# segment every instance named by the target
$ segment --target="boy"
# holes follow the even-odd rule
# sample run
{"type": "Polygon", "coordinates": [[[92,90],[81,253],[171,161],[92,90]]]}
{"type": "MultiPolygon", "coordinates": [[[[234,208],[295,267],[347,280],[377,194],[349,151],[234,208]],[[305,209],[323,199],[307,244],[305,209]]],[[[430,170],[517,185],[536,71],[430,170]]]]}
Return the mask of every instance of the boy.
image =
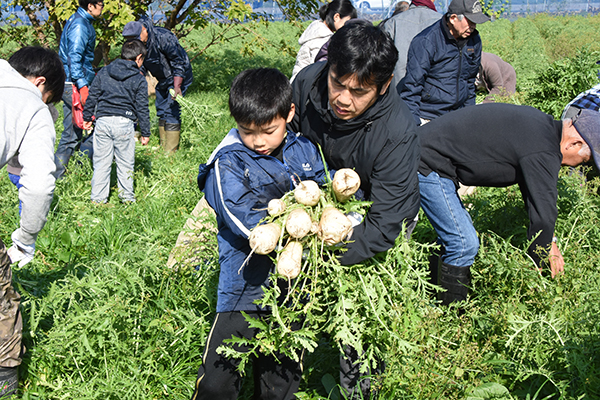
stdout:
{"type": "Polygon", "coordinates": [[[84,129],[89,130],[92,126],[92,122],[96,117],[96,125],[93,137],[94,152],[93,157],[94,172],[92,180],[91,200],[95,203],[105,203],[109,195],[110,177],[113,154],[116,161],[119,196],[123,202],[135,202],[133,187],[133,176],[135,156],[134,121],[138,119],[142,137],[141,142],[143,146],[149,143],[150,128],[146,78],[141,73],[140,69],[147,52],[143,43],[138,40],[131,40],[124,43],[122,47],[121,58],[114,61],[99,72],[91,86],[83,114],[84,120],[84,129]]]}
{"type": "MultiPolygon", "coordinates": [[[[217,314],[208,338],[192,399],[237,399],[242,379],[237,370],[237,362],[216,353],[216,349],[233,336],[251,338],[257,331],[249,327],[241,311],[259,320],[269,312],[253,303],[263,295],[262,285],[270,285],[269,275],[275,267],[268,256],[254,254],[239,274],[238,271],[251,251],[248,241],[249,232],[267,215],[267,203],[293,189],[299,180],[311,179],[320,182],[325,177],[324,166],[315,146],[306,139],[286,131],[286,124],[292,120],[295,110],[292,100],[292,90],[288,79],[277,69],[256,69],[242,72],[233,80],[229,100],[230,111],[237,124],[237,129],[232,129],[213,153],[206,164],[200,166],[198,184],[209,204],[217,213],[220,274],[217,301],[217,314]]],[[[285,357],[259,356],[254,362],[255,398],[292,399],[298,388],[301,375],[301,364],[285,357]]]]}

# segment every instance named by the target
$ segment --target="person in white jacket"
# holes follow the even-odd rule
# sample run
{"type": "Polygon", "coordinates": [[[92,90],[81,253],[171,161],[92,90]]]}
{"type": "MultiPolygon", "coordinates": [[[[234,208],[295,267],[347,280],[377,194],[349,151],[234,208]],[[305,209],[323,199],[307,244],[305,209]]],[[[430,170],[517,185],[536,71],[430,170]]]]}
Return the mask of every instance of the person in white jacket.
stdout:
{"type": "Polygon", "coordinates": [[[329,3],[325,3],[319,10],[319,15],[320,19],[312,22],[303,33],[299,39],[298,43],[301,46],[297,54],[296,62],[290,80],[293,81],[296,75],[305,67],[315,62],[315,58],[323,45],[327,43],[335,31],[342,27],[348,20],[357,18],[357,12],[350,0],[334,0],[329,3]]]}
{"type": "Polygon", "coordinates": [[[0,168],[17,155],[22,168],[20,182],[23,185],[19,191],[19,198],[22,203],[20,226],[11,234],[12,244],[8,251],[0,238],[0,398],[8,397],[16,392],[18,385],[18,376],[17,369],[20,364],[23,351],[21,343],[22,335],[22,320],[19,309],[20,296],[12,286],[12,275],[11,264],[18,261],[21,267],[33,259],[38,232],[44,227],[52,199],[55,185],[55,171],[54,154],[55,132],[53,121],[47,104],[60,101],[64,90],[65,74],[59,57],[54,51],[38,47],[25,47],[13,54],[8,61],[0,59],[0,168]]]}

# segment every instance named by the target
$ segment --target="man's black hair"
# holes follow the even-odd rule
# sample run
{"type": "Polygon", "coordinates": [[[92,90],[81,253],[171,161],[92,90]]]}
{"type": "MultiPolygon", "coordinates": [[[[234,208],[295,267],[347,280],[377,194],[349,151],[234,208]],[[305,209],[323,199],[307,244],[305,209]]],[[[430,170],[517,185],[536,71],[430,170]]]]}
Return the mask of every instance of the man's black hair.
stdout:
{"type": "Polygon", "coordinates": [[[8,61],[12,68],[19,72],[23,77],[28,78],[44,77],[46,80],[44,90],[51,93],[48,103],[54,103],[60,101],[62,97],[66,78],[63,65],[57,53],[50,49],[39,47],[24,47],[13,54],[8,61]]]}
{"type": "Polygon", "coordinates": [[[381,29],[372,25],[372,23],[365,20],[358,19],[349,21],[332,36],[328,49],[328,64],[339,78],[351,74],[355,74],[360,85],[376,85],[379,92],[392,75],[398,58],[398,51],[391,37],[381,29]]]}
{"type": "Polygon", "coordinates": [[[328,27],[332,32],[335,32],[334,18],[335,14],[339,14],[341,19],[349,16],[352,20],[353,19],[357,18],[357,12],[355,8],[350,0],[334,0],[329,3],[325,3],[319,10],[319,15],[321,19],[328,27]]]}
{"type": "Polygon", "coordinates": [[[138,39],[130,39],[125,42],[122,46],[121,54],[121,58],[127,60],[135,61],[140,54],[144,60],[147,54],[147,50],[145,44],[138,39]]]}
{"type": "Polygon", "coordinates": [[[79,0],[79,6],[85,10],[87,11],[88,5],[91,4],[95,5],[96,4],[105,2],[102,0],[79,0]]]}
{"type": "Polygon", "coordinates": [[[278,116],[287,119],[292,105],[292,87],[287,77],[277,69],[259,68],[246,70],[237,75],[232,83],[229,98],[229,107],[231,115],[238,124],[249,125],[253,123],[258,126],[266,125],[278,116]]]}

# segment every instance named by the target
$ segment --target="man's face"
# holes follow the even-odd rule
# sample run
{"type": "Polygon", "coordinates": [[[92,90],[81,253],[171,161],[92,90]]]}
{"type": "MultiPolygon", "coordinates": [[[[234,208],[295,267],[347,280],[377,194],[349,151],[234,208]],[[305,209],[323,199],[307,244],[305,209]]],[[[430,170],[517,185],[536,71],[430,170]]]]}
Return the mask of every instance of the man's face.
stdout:
{"type": "Polygon", "coordinates": [[[90,15],[96,19],[99,18],[102,13],[104,5],[104,3],[103,2],[99,2],[95,4],[89,3],[91,4],[88,4],[87,10],[90,14],[90,15]]]}
{"type": "Polygon", "coordinates": [[[143,43],[147,43],[148,37],[148,32],[146,28],[144,27],[143,26],[140,35],[140,39],[143,43]]]}
{"type": "Polygon", "coordinates": [[[262,155],[271,155],[273,151],[279,147],[285,138],[287,133],[286,127],[286,123],[290,123],[294,115],[295,108],[293,104],[287,119],[280,116],[278,116],[269,123],[259,126],[254,123],[247,125],[238,123],[237,125],[241,140],[246,147],[255,152],[262,155]]]}
{"type": "Polygon", "coordinates": [[[328,95],[329,103],[333,111],[338,118],[344,120],[349,120],[362,114],[370,107],[374,104],[380,94],[384,94],[390,84],[391,80],[387,82],[379,92],[375,84],[370,85],[368,84],[361,85],[358,81],[356,74],[348,74],[342,77],[338,77],[333,67],[330,67],[328,74],[328,95]]]}
{"type": "Polygon", "coordinates": [[[452,14],[448,21],[448,25],[451,33],[455,39],[465,39],[471,35],[475,30],[476,24],[472,22],[465,17],[461,21],[456,14],[452,14]]]}

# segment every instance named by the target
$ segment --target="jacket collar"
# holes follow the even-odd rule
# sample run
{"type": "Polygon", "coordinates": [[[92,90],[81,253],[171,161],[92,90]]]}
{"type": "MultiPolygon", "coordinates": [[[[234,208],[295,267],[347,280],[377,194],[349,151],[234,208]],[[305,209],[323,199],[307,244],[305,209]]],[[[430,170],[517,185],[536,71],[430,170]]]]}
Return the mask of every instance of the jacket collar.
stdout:
{"type": "Polygon", "coordinates": [[[77,12],[80,16],[90,21],[95,21],[95,18],[87,11],[83,8],[82,7],[78,7],[77,12]]]}

